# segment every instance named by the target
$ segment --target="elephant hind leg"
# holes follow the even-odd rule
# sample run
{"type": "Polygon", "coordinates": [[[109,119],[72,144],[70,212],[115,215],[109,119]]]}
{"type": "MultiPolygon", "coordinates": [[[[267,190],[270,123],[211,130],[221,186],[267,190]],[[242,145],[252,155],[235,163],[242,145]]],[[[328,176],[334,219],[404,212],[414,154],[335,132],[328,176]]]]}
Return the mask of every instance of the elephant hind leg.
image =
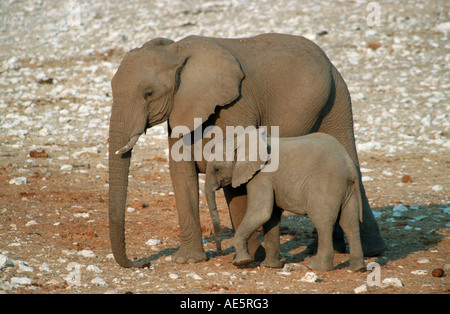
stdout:
{"type": "Polygon", "coordinates": [[[349,200],[342,209],[341,215],[340,216],[339,223],[344,231],[349,243],[350,249],[350,270],[357,271],[365,269],[365,265],[363,255],[362,247],[360,238],[359,221],[359,203],[357,198],[354,193],[349,200]]]}
{"type": "Polygon", "coordinates": [[[333,229],[339,213],[340,204],[332,200],[328,197],[317,199],[309,199],[307,211],[308,216],[316,228],[318,236],[318,246],[317,253],[313,260],[308,265],[309,268],[315,270],[332,270],[333,268],[334,251],[333,246],[333,229]]]}
{"type": "Polygon", "coordinates": [[[279,206],[274,205],[271,218],[268,222],[263,225],[264,235],[264,244],[266,251],[266,256],[264,260],[261,264],[261,266],[272,268],[281,268],[282,264],[280,260],[280,228],[281,216],[283,211],[279,206]]]}

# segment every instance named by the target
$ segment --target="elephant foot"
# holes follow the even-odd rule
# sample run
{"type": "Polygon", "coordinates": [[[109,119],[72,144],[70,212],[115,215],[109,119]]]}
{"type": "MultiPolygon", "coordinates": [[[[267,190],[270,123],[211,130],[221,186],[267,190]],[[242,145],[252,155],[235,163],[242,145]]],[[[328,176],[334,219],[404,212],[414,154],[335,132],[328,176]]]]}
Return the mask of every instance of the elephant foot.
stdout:
{"type": "Polygon", "coordinates": [[[324,271],[333,270],[333,263],[329,261],[322,261],[316,257],[309,263],[308,263],[307,267],[312,270],[317,270],[324,271]]]}
{"type": "Polygon", "coordinates": [[[350,261],[349,270],[350,270],[354,272],[365,272],[366,270],[366,266],[364,262],[365,261],[350,261]]]}
{"type": "MultiPolygon", "coordinates": [[[[336,253],[347,253],[346,244],[343,237],[339,236],[333,236],[333,248],[336,253]]],[[[318,243],[318,239],[317,237],[307,246],[306,253],[307,253],[311,255],[315,255],[317,253],[318,243]]]]}
{"type": "Polygon", "coordinates": [[[250,264],[254,262],[253,258],[247,253],[242,253],[240,254],[236,254],[236,255],[233,261],[233,265],[236,266],[245,266],[250,264]]]}
{"type": "Polygon", "coordinates": [[[283,264],[282,263],[279,259],[277,260],[269,260],[266,258],[261,264],[261,266],[269,268],[282,268],[283,264]]]}
{"type": "Polygon", "coordinates": [[[380,255],[385,251],[387,247],[385,242],[381,236],[380,234],[372,235],[364,235],[361,228],[360,236],[361,238],[361,243],[363,251],[363,255],[366,257],[375,257],[380,255]]]}
{"type": "Polygon", "coordinates": [[[184,248],[180,247],[180,249],[172,255],[172,261],[181,264],[194,263],[206,261],[208,259],[206,254],[203,250],[199,251],[196,251],[191,248],[184,248]]]}

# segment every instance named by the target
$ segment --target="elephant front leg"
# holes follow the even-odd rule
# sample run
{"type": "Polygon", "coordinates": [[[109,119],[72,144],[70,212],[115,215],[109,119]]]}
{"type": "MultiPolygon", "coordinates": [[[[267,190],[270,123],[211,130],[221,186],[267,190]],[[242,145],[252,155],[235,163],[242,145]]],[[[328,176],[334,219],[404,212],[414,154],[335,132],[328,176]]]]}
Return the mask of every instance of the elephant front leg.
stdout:
{"type": "MultiPolygon", "coordinates": [[[[260,179],[259,182],[255,181],[247,185],[248,195],[247,201],[248,201],[246,212],[235,234],[235,243],[236,255],[233,264],[237,266],[243,266],[252,263],[253,259],[248,250],[248,241],[258,228],[268,222],[272,216],[273,204],[274,206],[273,193],[270,184],[260,179]]],[[[279,226],[276,222],[274,227],[279,226]]],[[[275,218],[279,214],[277,211],[275,218]]],[[[274,228],[274,229],[278,230],[280,229],[274,228]]]]}
{"type": "MultiPolygon", "coordinates": [[[[230,185],[223,188],[223,189],[229,209],[230,213],[230,217],[232,224],[234,230],[236,231],[239,227],[244,216],[246,212],[247,202],[247,197],[246,186],[242,185],[237,188],[232,188],[230,185]]],[[[247,245],[249,254],[253,257],[255,261],[260,261],[264,260],[265,256],[265,249],[261,244],[257,236],[256,232],[249,237],[247,245]]]]}
{"type": "MultiPolygon", "coordinates": [[[[196,170],[194,162],[186,161],[173,161],[170,157],[169,162],[170,171],[175,197],[179,221],[180,231],[180,249],[172,255],[172,260],[178,263],[194,263],[208,260],[203,248],[201,228],[199,216],[199,195],[198,174],[196,170]]],[[[171,143],[169,139],[169,148],[171,143]]]]}

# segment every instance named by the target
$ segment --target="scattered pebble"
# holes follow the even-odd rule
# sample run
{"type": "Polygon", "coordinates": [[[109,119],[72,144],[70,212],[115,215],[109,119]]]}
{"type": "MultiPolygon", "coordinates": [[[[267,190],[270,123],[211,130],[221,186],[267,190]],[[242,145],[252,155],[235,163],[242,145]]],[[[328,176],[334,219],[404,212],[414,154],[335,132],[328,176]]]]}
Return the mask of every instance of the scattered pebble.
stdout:
{"type": "Polygon", "coordinates": [[[8,257],[6,255],[2,254],[0,254],[0,270],[6,267],[7,265],[8,257]]]}
{"type": "Polygon", "coordinates": [[[96,257],[96,255],[93,251],[85,249],[83,250],[78,252],[77,254],[83,257],[87,258],[91,258],[96,257]]]}
{"type": "Polygon", "coordinates": [[[97,277],[93,279],[89,282],[92,284],[97,286],[106,287],[110,286],[103,278],[97,277]]]}
{"type": "Polygon", "coordinates": [[[61,166],[60,170],[63,171],[72,171],[73,167],[72,165],[64,165],[62,166],[61,166]]]}
{"type": "Polygon", "coordinates": [[[430,261],[429,259],[424,257],[421,257],[417,259],[416,262],[420,264],[422,264],[429,263],[430,261]]]}
{"type": "Polygon", "coordinates": [[[396,278],[385,278],[382,282],[382,286],[383,288],[392,287],[403,287],[403,284],[400,279],[396,278]]]}
{"type": "Polygon", "coordinates": [[[13,178],[9,180],[9,184],[13,185],[11,184],[20,185],[27,184],[28,182],[27,178],[23,176],[19,177],[13,178]]]}
{"type": "Polygon", "coordinates": [[[432,276],[435,277],[443,277],[445,273],[443,269],[439,268],[435,269],[432,272],[432,276]]]}
{"type": "Polygon", "coordinates": [[[157,239],[149,239],[145,244],[149,246],[153,246],[160,245],[161,243],[161,241],[157,239]]]}
{"type": "Polygon", "coordinates": [[[51,272],[51,269],[49,264],[45,262],[39,267],[39,269],[40,271],[45,272],[51,272]]]}
{"type": "Polygon", "coordinates": [[[18,266],[19,272],[34,272],[34,268],[33,268],[29,266],[25,263],[24,262],[20,262],[18,266]]]}
{"type": "Polygon", "coordinates": [[[444,191],[446,189],[441,185],[434,185],[431,189],[436,192],[444,191]]]}
{"type": "Polygon", "coordinates": [[[201,277],[194,272],[190,272],[192,273],[188,273],[186,276],[186,277],[190,277],[196,280],[202,280],[202,277],[201,277]]]}
{"type": "Polygon", "coordinates": [[[354,292],[357,294],[365,292],[368,292],[368,285],[365,283],[360,286],[354,289],[354,292]]]}
{"type": "Polygon", "coordinates": [[[313,272],[307,272],[300,280],[303,282],[313,283],[316,282],[320,281],[317,275],[313,272]]]}
{"type": "Polygon", "coordinates": [[[89,271],[99,274],[100,273],[102,273],[102,270],[98,267],[94,265],[91,265],[87,266],[86,270],[89,271]]]}
{"type": "Polygon", "coordinates": [[[13,286],[16,285],[31,285],[33,282],[33,280],[27,277],[12,277],[10,281],[13,286]]]}
{"type": "Polygon", "coordinates": [[[170,273],[169,276],[170,279],[178,279],[179,277],[180,276],[174,273],[170,273]]]}

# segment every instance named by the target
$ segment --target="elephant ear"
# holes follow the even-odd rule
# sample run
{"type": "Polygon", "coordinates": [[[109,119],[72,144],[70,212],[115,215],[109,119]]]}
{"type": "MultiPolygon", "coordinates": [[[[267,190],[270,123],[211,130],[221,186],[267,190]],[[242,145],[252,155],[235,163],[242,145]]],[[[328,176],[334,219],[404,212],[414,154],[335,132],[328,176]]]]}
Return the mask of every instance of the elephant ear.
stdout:
{"type": "Polygon", "coordinates": [[[179,56],[185,56],[185,60],[179,72],[180,77],[178,79],[179,85],[174,98],[174,105],[169,120],[170,125],[172,128],[180,125],[188,127],[190,131],[194,131],[194,118],[201,118],[203,123],[213,114],[217,106],[224,106],[233,102],[240,96],[240,90],[241,82],[245,76],[237,59],[229,52],[211,40],[199,37],[191,36],[171,46],[179,56]]]}
{"type": "Polygon", "coordinates": [[[267,143],[267,133],[261,133],[259,129],[255,129],[241,134],[236,137],[235,159],[236,161],[233,171],[232,182],[232,187],[235,188],[247,182],[259,171],[266,165],[270,157],[270,148],[267,143]],[[242,150],[245,146],[245,151],[242,150]],[[255,146],[255,141],[257,141],[255,146]]]}

